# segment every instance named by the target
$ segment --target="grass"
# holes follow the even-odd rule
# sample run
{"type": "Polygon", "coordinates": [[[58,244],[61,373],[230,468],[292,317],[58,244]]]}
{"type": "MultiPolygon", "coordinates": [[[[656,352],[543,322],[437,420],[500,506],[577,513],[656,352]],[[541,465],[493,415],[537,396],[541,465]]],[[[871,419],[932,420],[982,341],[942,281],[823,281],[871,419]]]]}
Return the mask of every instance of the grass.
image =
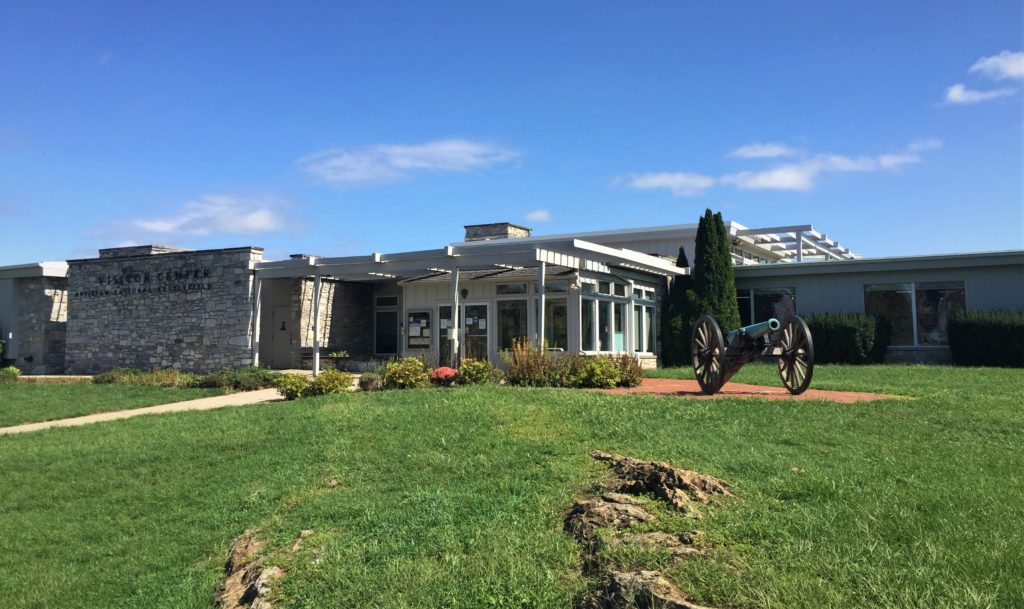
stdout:
{"type": "MultiPolygon", "coordinates": [[[[569,390],[486,387],[351,394],[214,411],[174,414],[0,438],[0,596],[9,608],[209,607],[232,538],[248,527],[259,526],[274,546],[287,547],[302,528],[316,531],[295,556],[277,558],[288,570],[276,607],[568,607],[591,584],[580,574],[580,550],[561,530],[563,514],[577,494],[593,487],[607,470],[585,454],[594,448],[665,460],[720,477],[733,484],[739,498],[719,504],[693,525],[705,532],[710,555],[667,568],[667,574],[702,604],[727,607],[1024,607],[1024,416],[1024,371],[927,367],[821,367],[813,385],[912,394],[920,399],[842,405],[820,401],[776,402],[753,399],[685,400],[672,397],[611,395],[569,390]]],[[[620,558],[634,567],[667,567],[664,555],[639,552],[620,558]]]]}
{"type": "Polygon", "coordinates": [[[0,427],[53,420],[90,414],[163,404],[224,394],[222,389],[181,389],[150,386],[96,385],[88,383],[37,383],[17,382],[13,383],[0,383],[0,427]]]}

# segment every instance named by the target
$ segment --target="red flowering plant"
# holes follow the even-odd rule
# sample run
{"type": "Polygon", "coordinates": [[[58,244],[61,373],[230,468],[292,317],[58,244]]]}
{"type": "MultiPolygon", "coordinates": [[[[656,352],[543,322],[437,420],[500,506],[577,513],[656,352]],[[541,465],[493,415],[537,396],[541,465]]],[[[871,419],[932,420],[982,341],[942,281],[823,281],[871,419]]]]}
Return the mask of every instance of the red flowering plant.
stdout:
{"type": "Polygon", "coordinates": [[[430,380],[432,384],[449,387],[453,385],[456,381],[458,375],[458,371],[450,367],[438,367],[431,372],[430,376],[430,380]]]}

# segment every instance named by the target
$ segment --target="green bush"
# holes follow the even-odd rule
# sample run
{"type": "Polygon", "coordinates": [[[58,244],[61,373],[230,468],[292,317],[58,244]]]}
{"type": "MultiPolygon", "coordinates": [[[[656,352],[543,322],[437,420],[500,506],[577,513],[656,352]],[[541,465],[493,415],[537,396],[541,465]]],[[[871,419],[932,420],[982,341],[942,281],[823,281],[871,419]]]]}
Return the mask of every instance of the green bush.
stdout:
{"type": "Polygon", "coordinates": [[[403,389],[425,387],[429,385],[429,370],[424,361],[414,356],[388,361],[383,368],[381,375],[381,381],[383,389],[403,389]]]}
{"type": "Polygon", "coordinates": [[[618,366],[614,360],[610,357],[593,357],[587,358],[581,371],[579,386],[587,388],[612,388],[617,386],[621,378],[618,366]]]}
{"type": "Polygon", "coordinates": [[[303,394],[303,396],[309,396],[333,394],[347,392],[352,390],[353,382],[353,378],[351,373],[330,369],[320,371],[303,394]]]}
{"type": "Polygon", "coordinates": [[[135,369],[117,368],[94,376],[92,382],[96,384],[117,384],[143,386],[155,386],[172,388],[193,387],[201,386],[201,378],[196,375],[173,369],[155,369],[147,371],[135,369]]]}
{"type": "Polygon", "coordinates": [[[878,334],[876,317],[862,313],[813,313],[804,317],[812,335],[816,363],[864,364],[872,362],[879,352],[875,347],[878,334]]]}
{"type": "Polygon", "coordinates": [[[972,366],[1024,367],[1024,312],[992,311],[958,311],[952,315],[948,323],[947,332],[952,361],[957,365],[972,366]]]}
{"type": "Polygon", "coordinates": [[[382,389],[382,385],[380,377],[378,374],[371,372],[366,372],[361,375],[358,382],[360,389],[364,391],[373,391],[382,389]]]}
{"type": "Polygon", "coordinates": [[[501,371],[492,365],[489,360],[481,359],[466,358],[462,360],[456,382],[460,384],[488,384],[497,383],[501,381],[503,375],[501,371]]]}
{"type": "Polygon", "coordinates": [[[636,387],[640,385],[643,379],[643,369],[639,362],[638,358],[628,354],[622,354],[614,359],[619,372],[619,377],[618,386],[625,387],[636,387]]]}
{"type": "Polygon", "coordinates": [[[311,384],[309,377],[304,374],[283,374],[275,378],[274,385],[282,394],[288,400],[294,400],[303,397],[311,384]]]}
{"type": "Polygon", "coordinates": [[[554,358],[545,350],[543,346],[524,339],[514,339],[512,349],[503,353],[502,356],[507,368],[506,377],[509,384],[520,386],[542,387],[551,385],[551,377],[555,369],[554,358]]]}
{"type": "Polygon", "coordinates": [[[546,385],[554,387],[583,387],[583,370],[589,357],[579,353],[570,354],[561,354],[552,358],[551,365],[548,373],[546,385]]]}
{"type": "Polygon", "coordinates": [[[13,366],[7,366],[9,367],[0,368],[0,383],[16,382],[18,379],[21,373],[19,369],[13,366]]]}

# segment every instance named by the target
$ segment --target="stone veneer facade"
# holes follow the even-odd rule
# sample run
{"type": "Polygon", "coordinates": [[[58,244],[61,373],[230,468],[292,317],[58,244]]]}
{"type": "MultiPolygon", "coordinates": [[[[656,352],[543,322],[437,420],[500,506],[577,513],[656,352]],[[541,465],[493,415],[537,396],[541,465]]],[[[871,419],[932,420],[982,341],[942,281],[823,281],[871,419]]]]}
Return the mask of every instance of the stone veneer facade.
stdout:
{"type": "Polygon", "coordinates": [[[68,298],[67,281],[64,277],[32,277],[16,279],[15,284],[16,298],[19,303],[15,329],[20,339],[16,366],[26,374],[62,374],[65,370],[65,347],[68,298]]]}
{"type": "Polygon", "coordinates": [[[249,365],[252,361],[253,308],[253,272],[250,265],[262,259],[262,249],[253,247],[191,251],[176,251],[156,246],[104,250],[100,258],[69,261],[66,354],[66,372],[76,374],[91,374],[119,367],[140,368],[173,368],[194,372],[206,372],[249,365]]]}
{"type": "MultiPolygon", "coordinates": [[[[373,355],[374,346],[373,323],[373,285],[368,283],[347,282],[326,279],[321,282],[320,307],[320,338],[321,352],[346,351],[351,357],[368,357],[373,355]]],[[[292,285],[292,310],[299,315],[298,324],[292,324],[298,334],[294,342],[302,349],[302,353],[312,353],[314,330],[313,299],[313,279],[296,279],[292,285]]]]}

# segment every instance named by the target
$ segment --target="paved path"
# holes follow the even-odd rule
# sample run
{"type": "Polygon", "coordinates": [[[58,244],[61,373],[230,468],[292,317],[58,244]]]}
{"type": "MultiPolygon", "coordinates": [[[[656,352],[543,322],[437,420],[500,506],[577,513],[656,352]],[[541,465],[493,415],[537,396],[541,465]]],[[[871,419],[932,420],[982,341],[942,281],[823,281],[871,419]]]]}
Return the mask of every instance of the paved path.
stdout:
{"type": "Polygon", "coordinates": [[[702,393],[696,380],[691,380],[644,378],[639,387],[601,390],[608,393],[621,394],[643,393],[654,394],[670,394],[688,397],[715,398],[737,397],[752,398],[809,400],[819,399],[843,403],[878,400],[899,397],[887,394],[809,389],[798,396],[791,395],[780,383],[779,386],[758,386],[732,382],[726,383],[720,392],[712,397],[702,393]]]}
{"type": "Polygon", "coordinates": [[[237,393],[140,408],[100,413],[64,419],[0,428],[0,435],[35,431],[58,427],[71,427],[106,421],[129,418],[142,415],[167,413],[185,411],[214,409],[231,406],[237,406],[277,401],[283,399],[277,389],[264,389],[256,391],[237,393]]]}

